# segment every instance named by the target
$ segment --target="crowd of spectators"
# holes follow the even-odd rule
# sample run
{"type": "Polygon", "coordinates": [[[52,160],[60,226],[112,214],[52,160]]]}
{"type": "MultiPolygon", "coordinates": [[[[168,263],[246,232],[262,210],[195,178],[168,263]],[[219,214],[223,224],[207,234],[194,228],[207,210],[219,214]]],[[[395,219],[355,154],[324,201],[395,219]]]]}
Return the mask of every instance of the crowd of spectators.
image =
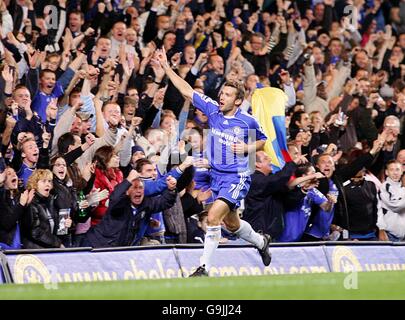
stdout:
{"type": "MultiPolygon", "coordinates": [[[[288,150],[291,160],[277,173],[268,154],[257,150],[250,190],[238,213],[257,231],[271,235],[274,242],[345,240],[403,241],[405,237],[405,144],[403,132],[405,113],[405,1],[367,0],[177,0],[0,0],[0,247],[4,249],[124,246],[203,242],[208,208],[213,201],[210,189],[210,170],[205,130],[209,128],[208,117],[192,105],[168,79],[156,56],[156,49],[164,48],[172,68],[197,91],[215,100],[225,81],[240,81],[245,87],[242,112],[252,113],[252,96],[255,90],[268,86],[282,89],[286,95],[285,113],[288,150]]],[[[235,240],[233,235],[223,231],[222,243],[235,240]]]]}

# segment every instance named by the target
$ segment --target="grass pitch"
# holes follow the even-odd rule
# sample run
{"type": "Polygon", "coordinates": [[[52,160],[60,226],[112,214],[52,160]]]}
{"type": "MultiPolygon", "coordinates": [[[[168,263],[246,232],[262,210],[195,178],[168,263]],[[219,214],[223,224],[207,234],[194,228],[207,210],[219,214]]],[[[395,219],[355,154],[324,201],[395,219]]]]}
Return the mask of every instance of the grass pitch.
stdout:
{"type": "Polygon", "coordinates": [[[131,299],[154,300],[234,300],[261,300],[294,299],[298,300],[305,299],[405,299],[405,272],[397,271],[388,271],[384,272],[362,272],[355,274],[333,273],[260,276],[238,277],[145,280],[75,283],[63,283],[46,287],[42,284],[28,285],[0,285],[0,300],[15,299],[49,299],[53,300],[78,299],[118,299],[122,300],[131,299]]]}

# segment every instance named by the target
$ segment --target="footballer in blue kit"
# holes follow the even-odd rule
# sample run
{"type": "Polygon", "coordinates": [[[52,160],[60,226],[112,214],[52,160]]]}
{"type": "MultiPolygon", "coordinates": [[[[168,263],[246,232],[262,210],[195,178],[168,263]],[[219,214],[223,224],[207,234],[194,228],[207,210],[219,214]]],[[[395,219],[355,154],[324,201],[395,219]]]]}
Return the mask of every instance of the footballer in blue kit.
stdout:
{"type": "Polygon", "coordinates": [[[215,200],[208,212],[207,231],[205,238],[203,255],[200,259],[200,265],[190,277],[207,276],[221,237],[221,223],[225,224],[227,231],[255,245],[259,251],[263,262],[267,266],[271,261],[271,255],[269,250],[270,236],[260,234],[254,231],[248,222],[240,219],[235,210],[249,190],[250,182],[249,159],[250,154],[254,156],[256,151],[262,149],[267,139],[255,118],[241,111],[239,107],[242,103],[244,98],[244,89],[243,84],[236,82],[225,82],[219,94],[219,102],[197,92],[184,80],[174,72],[168,64],[165,49],[157,50],[156,59],[164,70],[169,79],[185,98],[191,100],[194,106],[208,117],[209,131],[206,150],[211,169],[211,188],[215,200]]]}
{"type": "Polygon", "coordinates": [[[248,157],[245,153],[241,154],[237,154],[234,149],[234,145],[241,141],[246,144],[249,142],[249,134],[254,134],[251,140],[258,141],[264,141],[267,139],[256,120],[251,116],[243,112],[238,108],[233,116],[226,116],[220,111],[218,103],[210,98],[194,91],[192,99],[193,105],[204,113],[208,117],[209,131],[207,142],[207,155],[211,168],[211,189],[215,199],[222,199],[229,203],[231,211],[240,206],[240,202],[246,195],[249,190],[250,182],[250,175],[248,157]]]}

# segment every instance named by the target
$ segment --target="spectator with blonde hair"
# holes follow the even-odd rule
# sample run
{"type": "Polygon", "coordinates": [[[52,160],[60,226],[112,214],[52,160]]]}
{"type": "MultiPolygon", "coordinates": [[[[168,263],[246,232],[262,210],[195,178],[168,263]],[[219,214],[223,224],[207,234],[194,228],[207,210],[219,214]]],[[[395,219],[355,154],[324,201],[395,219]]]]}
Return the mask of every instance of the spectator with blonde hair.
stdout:
{"type": "MultiPolygon", "coordinates": [[[[16,208],[22,218],[21,225],[22,241],[24,248],[29,249],[54,248],[64,248],[61,240],[57,235],[59,224],[59,213],[55,203],[55,198],[51,193],[53,186],[53,175],[51,171],[47,169],[38,169],[29,177],[27,185],[27,190],[22,193],[20,197],[19,204],[16,208]]],[[[69,228],[73,220],[65,219],[65,227],[69,228]]]]}

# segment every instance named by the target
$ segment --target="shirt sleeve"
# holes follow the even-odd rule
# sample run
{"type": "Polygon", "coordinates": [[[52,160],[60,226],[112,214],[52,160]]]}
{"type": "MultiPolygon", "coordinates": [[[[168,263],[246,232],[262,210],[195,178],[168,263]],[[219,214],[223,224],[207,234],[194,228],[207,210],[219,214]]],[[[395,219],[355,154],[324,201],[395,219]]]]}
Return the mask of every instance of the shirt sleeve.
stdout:
{"type": "Polygon", "coordinates": [[[315,188],[312,188],[308,193],[308,195],[311,199],[316,205],[320,205],[325,202],[327,201],[327,199],[320,191],[315,188]]]}
{"type": "Polygon", "coordinates": [[[193,97],[192,102],[194,106],[195,107],[201,111],[208,117],[210,117],[210,114],[218,111],[218,103],[207,96],[202,94],[195,91],[193,93],[193,97]]]}
{"type": "Polygon", "coordinates": [[[59,81],[56,81],[56,84],[54,89],[53,92],[52,92],[55,97],[58,98],[64,94],[64,91],[62,86],[59,81]]]}
{"type": "Polygon", "coordinates": [[[254,129],[256,133],[256,141],[263,140],[267,140],[267,137],[264,132],[257,120],[253,119],[252,124],[253,122],[251,130],[252,129],[254,129]]]}

